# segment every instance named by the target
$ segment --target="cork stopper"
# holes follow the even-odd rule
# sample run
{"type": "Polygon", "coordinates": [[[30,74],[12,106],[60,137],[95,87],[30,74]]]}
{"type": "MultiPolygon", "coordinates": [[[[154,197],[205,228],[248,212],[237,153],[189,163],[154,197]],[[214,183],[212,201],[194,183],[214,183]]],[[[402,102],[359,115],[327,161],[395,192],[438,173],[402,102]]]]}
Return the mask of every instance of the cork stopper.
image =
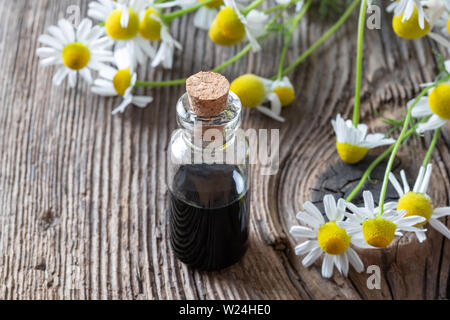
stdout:
{"type": "Polygon", "coordinates": [[[188,78],[186,82],[186,87],[192,111],[199,116],[206,117],[210,117],[219,114],[225,110],[227,106],[228,96],[230,85],[229,81],[223,76],[217,73],[211,72],[200,72],[188,78]]]}

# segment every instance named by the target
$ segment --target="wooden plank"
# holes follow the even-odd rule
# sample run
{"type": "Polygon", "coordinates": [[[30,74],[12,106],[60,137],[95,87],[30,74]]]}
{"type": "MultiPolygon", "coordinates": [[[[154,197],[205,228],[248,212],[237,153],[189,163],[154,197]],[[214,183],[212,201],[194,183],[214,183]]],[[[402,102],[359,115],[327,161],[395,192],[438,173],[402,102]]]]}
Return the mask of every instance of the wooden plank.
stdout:
{"type": "MultiPolygon", "coordinates": [[[[174,105],[184,89],[180,87],[141,90],[156,99],[147,109],[129,108],[124,115],[110,116],[118,100],[96,97],[83,82],[71,91],[65,83],[60,89],[51,85],[53,70],[40,67],[35,52],[39,35],[73,4],[79,5],[85,15],[87,0],[63,0],[17,1],[0,0],[3,22],[0,26],[0,106],[0,299],[275,299],[448,298],[450,259],[449,241],[433,230],[426,245],[419,246],[405,238],[386,252],[362,253],[365,264],[382,264],[382,290],[369,290],[366,285],[367,275],[351,271],[348,280],[337,274],[330,280],[321,279],[319,264],[306,270],[292,250],[296,243],[287,233],[303,203],[312,198],[319,183],[337,160],[330,120],[339,112],[348,118],[352,109],[356,16],[291,76],[299,94],[295,103],[282,112],[288,120],[283,126],[250,109],[244,112],[244,128],[281,128],[281,169],[276,176],[259,176],[259,166],[252,167],[252,206],[250,251],[241,262],[221,272],[209,273],[193,271],[178,262],[171,253],[168,242],[166,178],[167,174],[166,151],[171,132],[176,128],[174,105]]],[[[390,30],[388,16],[383,13],[381,31],[367,31],[362,94],[362,119],[374,129],[383,126],[376,117],[377,111],[400,117],[406,101],[417,93],[419,83],[431,80],[435,73],[435,64],[429,40],[409,42],[397,39],[390,30]]],[[[157,80],[183,77],[220,64],[241,48],[219,48],[208,40],[205,33],[192,27],[192,17],[183,17],[172,26],[172,33],[183,43],[183,54],[177,56],[173,70],[142,68],[139,73],[143,78],[157,80]]],[[[263,54],[250,55],[223,72],[230,80],[246,71],[263,76],[273,76],[282,41],[272,36],[265,42],[263,54]]],[[[449,205],[450,132],[447,124],[434,157],[435,169],[430,193],[439,206],[449,205]]],[[[288,56],[291,62],[332,24],[309,15],[301,23],[288,56]]],[[[429,140],[427,134],[427,143],[414,137],[408,151],[402,151],[399,162],[412,169],[416,168],[429,140]]]]}

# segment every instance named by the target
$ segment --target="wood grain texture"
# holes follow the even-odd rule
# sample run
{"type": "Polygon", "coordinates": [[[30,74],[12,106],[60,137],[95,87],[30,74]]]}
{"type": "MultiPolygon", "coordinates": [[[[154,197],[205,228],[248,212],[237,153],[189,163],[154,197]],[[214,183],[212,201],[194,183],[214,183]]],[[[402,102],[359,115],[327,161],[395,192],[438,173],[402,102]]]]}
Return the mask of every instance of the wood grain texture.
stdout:
{"type": "MultiPolygon", "coordinates": [[[[369,290],[366,285],[367,274],[357,274],[351,269],[348,280],[336,273],[331,280],[321,279],[319,263],[307,270],[293,251],[296,241],[287,234],[304,202],[312,198],[318,183],[337,161],[330,121],[339,112],[348,118],[351,114],[353,90],[356,15],[332,38],[290,76],[299,94],[295,103],[282,112],[288,120],[283,126],[252,110],[244,110],[244,128],[281,128],[280,172],[273,176],[258,175],[259,166],[252,167],[251,243],[249,251],[241,263],[220,272],[210,273],[193,271],[177,261],[171,253],[168,240],[166,179],[167,171],[166,152],[171,133],[176,127],[174,105],[184,88],[139,89],[156,99],[145,109],[131,107],[121,116],[110,116],[118,101],[94,96],[81,81],[73,91],[65,84],[58,89],[50,85],[54,70],[40,67],[35,52],[39,35],[72,5],[79,5],[85,15],[88,0],[0,0],[0,9],[3,15],[0,27],[0,190],[0,299],[360,299],[449,299],[450,242],[431,229],[427,243],[420,246],[406,236],[385,251],[361,252],[365,265],[378,264],[382,267],[382,290],[369,290]]],[[[374,129],[382,127],[376,112],[400,116],[406,101],[418,93],[418,84],[433,79],[436,69],[430,40],[402,41],[394,36],[389,25],[389,17],[383,13],[381,30],[367,31],[366,38],[361,119],[374,129]]],[[[173,36],[183,42],[183,55],[177,54],[173,70],[141,68],[139,73],[143,79],[173,79],[211,68],[232,56],[239,48],[219,48],[211,43],[204,32],[193,29],[191,16],[179,19],[172,27],[173,36]]],[[[436,206],[448,206],[450,195],[450,127],[446,125],[433,158],[435,168],[430,190],[436,206]]],[[[248,56],[223,72],[230,80],[247,71],[270,77],[275,71],[281,44],[280,37],[269,37],[261,54],[248,56]]],[[[287,59],[291,62],[331,25],[309,15],[301,22],[287,59]]],[[[402,150],[398,160],[414,173],[423,156],[430,138],[428,134],[425,139],[412,138],[409,150],[402,150]]]]}

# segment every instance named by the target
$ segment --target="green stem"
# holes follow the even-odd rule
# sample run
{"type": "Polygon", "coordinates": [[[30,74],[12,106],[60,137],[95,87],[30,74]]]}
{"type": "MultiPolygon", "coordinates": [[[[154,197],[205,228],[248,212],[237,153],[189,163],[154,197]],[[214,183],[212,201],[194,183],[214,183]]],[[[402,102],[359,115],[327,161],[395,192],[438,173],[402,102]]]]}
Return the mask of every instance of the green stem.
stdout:
{"type": "Polygon", "coordinates": [[[286,5],[280,5],[282,4],[278,5],[277,5],[264,10],[263,9],[263,13],[268,14],[272,13],[272,12],[276,11],[285,6],[286,5]]]}
{"type": "Polygon", "coordinates": [[[264,2],[266,0],[256,0],[251,3],[245,8],[242,10],[241,11],[244,16],[245,16],[252,10],[256,8],[264,2]]]}
{"type": "MultiPolygon", "coordinates": [[[[151,81],[136,81],[135,87],[163,87],[177,85],[181,85],[186,82],[186,78],[177,79],[166,81],[157,81],[159,82],[151,81]]],[[[251,44],[247,44],[241,51],[231,58],[222,64],[212,69],[213,72],[218,72],[226,68],[232,64],[239,60],[247,54],[252,48],[251,44]]],[[[266,27],[268,29],[270,29],[271,25],[274,24],[279,17],[282,13],[281,9],[268,23],[266,27]]],[[[266,38],[271,32],[270,30],[263,35],[257,38],[259,40],[266,38]]]]}
{"type": "MultiPolygon", "coordinates": [[[[154,87],[160,87],[185,84],[187,78],[178,79],[167,81],[154,82],[142,81],[137,81],[135,85],[137,87],[149,86],[154,87]]],[[[252,46],[251,44],[246,45],[241,51],[231,58],[222,64],[210,70],[213,72],[218,72],[226,68],[232,64],[239,60],[243,57],[251,50],[252,46]]],[[[268,33],[260,37],[260,38],[267,37],[268,33]]]]}
{"type": "Polygon", "coordinates": [[[159,82],[151,81],[136,81],[135,86],[136,87],[163,87],[176,85],[180,85],[185,83],[186,82],[186,78],[181,78],[183,79],[179,79],[164,81],[157,81],[159,82]]]}
{"type": "Polygon", "coordinates": [[[297,67],[301,63],[316,49],[324,42],[335,32],[336,32],[349,17],[358,4],[362,0],[354,0],[338,21],[325,33],[309,48],[299,57],[290,65],[283,71],[283,75],[285,75],[297,67]]]}
{"type": "MultiPolygon", "coordinates": [[[[346,199],[347,202],[351,202],[365,184],[366,181],[370,176],[372,172],[378,165],[380,163],[391,153],[394,148],[394,145],[392,145],[381,154],[372,162],[364,173],[361,179],[358,184],[349,195],[346,199]]],[[[403,141],[413,134],[415,131],[415,129],[410,129],[406,134],[403,139],[402,141],[403,141]]]]}
{"type": "Polygon", "coordinates": [[[431,142],[426,155],[423,162],[422,166],[425,168],[429,162],[432,154],[435,148],[436,144],[441,132],[441,128],[439,128],[435,130],[435,131],[431,142]]]}
{"type": "Polygon", "coordinates": [[[356,66],[356,77],[355,94],[353,114],[353,124],[356,128],[359,123],[360,98],[362,75],[362,70],[363,50],[364,36],[365,20],[367,8],[367,0],[361,0],[358,29],[357,55],[356,66]]]}
{"type": "Polygon", "coordinates": [[[164,23],[168,24],[174,19],[178,17],[196,10],[201,7],[213,2],[214,0],[204,0],[192,6],[165,14],[160,16],[163,22],[164,20],[164,23]]]}
{"type": "Polygon", "coordinates": [[[282,50],[278,68],[278,74],[277,76],[279,81],[283,76],[283,68],[288,48],[291,42],[293,33],[301,20],[308,10],[311,4],[311,0],[307,0],[306,4],[302,7],[301,11],[296,15],[292,21],[291,25],[284,39],[284,44],[282,50]]]}
{"type": "Polygon", "coordinates": [[[233,57],[228,60],[227,61],[211,70],[213,72],[218,72],[226,68],[230,65],[241,59],[243,57],[251,50],[252,46],[251,44],[248,44],[238,53],[233,57]]]}

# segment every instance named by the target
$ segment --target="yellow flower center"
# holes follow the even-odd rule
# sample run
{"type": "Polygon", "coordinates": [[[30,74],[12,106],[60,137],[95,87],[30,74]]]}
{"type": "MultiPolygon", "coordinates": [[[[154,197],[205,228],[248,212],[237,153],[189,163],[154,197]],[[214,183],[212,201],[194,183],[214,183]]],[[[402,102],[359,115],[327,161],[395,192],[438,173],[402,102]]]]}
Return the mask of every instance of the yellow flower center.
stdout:
{"type": "MultiPolygon", "coordinates": [[[[217,0],[213,1],[205,5],[206,7],[211,8],[218,8],[223,4],[223,0],[217,0]]],[[[206,0],[199,0],[199,2],[203,2],[206,0]]]]}
{"type": "Polygon", "coordinates": [[[128,40],[134,38],[138,34],[139,28],[139,18],[136,12],[129,8],[129,19],[128,26],[124,28],[122,27],[120,22],[122,14],[122,10],[116,9],[110,14],[105,23],[106,31],[108,35],[112,38],[116,40],[128,40]]]}
{"type": "Polygon", "coordinates": [[[424,29],[421,29],[419,22],[419,18],[418,11],[416,5],[415,5],[413,13],[409,19],[402,22],[403,14],[399,16],[394,16],[392,22],[393,30],[399,37],[407,39],[415,39],[420,38],[428,34],[430,30],[430,25],[425,19],[424,25],[424,29]]]}
{"type": "Polygon", "coordinates": [[[370,148],[353,145],[346,143],[341,143],[337,142],[336,145],[338,153],[341,159],[345,162],[349,164],[355,164],[361,161],[367,154],[370,148]]]}
{"type": "Polygon", "coordinates": [[[123,96],[128,88],[131,86],[131,74],[130,69],[122,69],[118,71],[113,79],[113,84],[116,91],[118,95],[123,96]]]}
{"type": "Polygon", "coordinates": [[[318,241],[319,245],[324,252],[334,255],[338,255],[344,253],[347,249],[350,243],[350,237],[345,230],[337,226],[336,222],[332,221],[322,225],[319,230],[318,235],[318,241]]]}
{"type": "Polygon", "coordinates": [[[391,243],[395,236],[396,224],[390,221],[383,218],[377,218],[369,219],[363,222],[362,226],[364,238],[366,242],[370,245],[374,247],[387,247],[391,243]]]}
{"type": "Polygon", "coordinates": [[[227,6],[219,11],[219,12],[212,24],[209,31],[209,35],[212,41],[220,45],[228,46],[238,43],[244,39],[245,35],[245,27],[239,19],[239,18],[235,11],[231,7],[227,6]]]}
{"type": "Polygon", "coordinates": [[[80,70],[87,66],[90,60],[91,55],[89,50],[87,46],[79,42],[75,42],[67,45],[63,48],[62,53],[62,57],[64,65],[68,68],[75,70],[80,70]]]}
{"type": "Polygon", "coordinates": [[[434,114],[438,116],[443,119],[450,120],[450,83],[444,83],[436,86],[429,96],[429,105],[434,114]]]}
{"type": "Polygon", "coordinates": [[[447,22],[447,30],[449,34],[450,32],[450,17],[447,22]]]}
{"type": "Polygon", "coordinates": [[[152,8],[148,8],[145,13],[145,17],[144,18],[141,22],[139,28],[139,32],[142,37],[148,40],[155,41],[160,41],[161,39],[161,23],[150,16],[153,15],[158,17],[161,15],[160,14],[156,9],[152,8]]]}
{"type": "Polygon", "coordinates": [[[408,192],[400,198],[398,203],[397,210],[402,210],[400,209],[406,210],[407,214],[406,213],[405,217],[412,216],[420,216],[426,219],[423,223],[420,223],[414,226],[421,226],[427,223],[433,213],[433,207],[431,202],[423,193],[408,192]]]}
{"type": "Polygon", "coordinates": [[[274,91],[272,92],[276,93],[283,107],[288,105],[292,103],[295,97],[295,93],[293,89],[289,87],[278,87],[272,90],[274,91]]]}
{"type": "Polygon", "coordinates": [[[252,74],[245,74],[235,79],[231,84],[230,90],[236,94],[240,98],[241,102],[244,107],[256,107],[262,104],[265,98],[265,88],[263,82],[256,76],[252,74]]]}

